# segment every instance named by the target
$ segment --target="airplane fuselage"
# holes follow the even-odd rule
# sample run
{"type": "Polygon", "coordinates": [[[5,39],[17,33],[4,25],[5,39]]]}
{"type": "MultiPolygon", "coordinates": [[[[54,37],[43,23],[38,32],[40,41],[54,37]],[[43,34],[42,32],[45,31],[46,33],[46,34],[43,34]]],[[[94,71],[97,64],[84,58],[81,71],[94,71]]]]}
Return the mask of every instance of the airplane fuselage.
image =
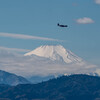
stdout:
{"type": "Polygon", "coordinates": [[[60,27],[69,27],[66,25],[61,25],[58,23],[57,25],[60,27]]]}

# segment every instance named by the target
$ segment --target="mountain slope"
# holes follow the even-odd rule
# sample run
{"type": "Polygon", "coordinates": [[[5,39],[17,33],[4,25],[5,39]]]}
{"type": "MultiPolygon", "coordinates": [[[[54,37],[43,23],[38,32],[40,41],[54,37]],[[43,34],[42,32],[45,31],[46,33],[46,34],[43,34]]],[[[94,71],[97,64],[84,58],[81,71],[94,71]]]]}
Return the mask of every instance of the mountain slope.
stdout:
{"type": "Polygon", "coordinates": [[[0,70],[0,84],[4,84],[13,85],[24,84],[26,84],[31,83],[23,77],[15,75],[15,74],[10,73],[0,70]]]}
{"type": "Polygon", "coordinates": [[[100,77],[97,77],[85,75],[73,75],[69,76],[63,76],[59,78],[50,80],[46,82],[44,82],[37,84],[35,84],[31,85],[33,84],[22,85],[18,85],[14,87],[10,88],[9,89],[4,91],[5,92],[0,93],[0,97],[3,98],[8,98],[12,100],[19,100],[23,99],[28,100],[99,100],[100,98],[100,77]]]}
{"type": "Polygon", "coordinates": [[[7,85],[4,84],[0,84],[0,93],[1,93],[9,89],[11,86],[10,86],[6,84],[7,85]]]}
{"type": "Polygon", "coordinates": [[[60,75],[80,74],[86,74],[95,73],[100,73],[100,70],[98,70],[97,66],[96,66],[85,61],[79,57],[77,56],[69,50],[66,50],[63,46],[59,45],[54,46],[52,45],[43,45],[45,46],[41,46],[30,52],[25,54],[26,55],[20,54],[13,54],[13,52],[10,53],[7,51],[0,52],[0,69],[3,70],[20,75],[26,77],[42,76],[44,78],[49,76],[53,76],[56,77],[60,75]]]}
{"type": "MultiPolygon", "coordinates": [[[[32,51],[25,54],[25,57],[29,57],[34,59],[34,56],[37,56],[37,62],[39,57],[40,59],[41,57],[41,62],[40,60],[38,61],[42,64],[39,66],[43,66],[43,69],[47,71],[44,71],[48,73],[48,74],[53,73],[53,75],[58,74],[58,75],[63,74],[86,74],[95,73],[96,69],[96,66],[88,63],[81,58],[76,55],[69,50],[66,50],[63,46],[59,45],[54,46],[52,45],[43,45],[45,46],[41,46],[32,51]],[[43,63],[46,62],[45,64],[43,63]]],[[[32,62],[32,59],[31,60],[32,62]]],[[[42,69],[41,70],[42,72],[42,69]]]]}
{"type": "Polygon", "coordinates": [[[25,56],[30,56],[34,54],[35,55],[42,57],[50,58],[52,60],[59,60],[63,59],[64,61],[64,62],[68,63],[79,62],[83,60],[77,56],[69,50],[66,50],[63,46],[59,45],[55,46],[51,46],[45,45],[47,46],[41,46],[30,52],[25,54],[25,56]]]}

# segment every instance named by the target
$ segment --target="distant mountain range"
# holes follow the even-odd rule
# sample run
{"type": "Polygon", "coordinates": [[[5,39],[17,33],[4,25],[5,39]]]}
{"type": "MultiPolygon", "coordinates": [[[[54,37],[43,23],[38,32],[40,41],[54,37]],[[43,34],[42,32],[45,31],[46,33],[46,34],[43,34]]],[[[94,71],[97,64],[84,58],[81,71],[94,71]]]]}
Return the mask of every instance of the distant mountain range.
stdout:
{"type": "Polygon", "coordinates": [[[0,92],[0,100],[100,100],[100,77],[84,75],[72,75],[70,76],[64,76],[54,79],[52,79],[46,82],[44,82],[37,84],[26,84],[18,85],[13,87],[9,87],[6,85],[0,85],[0,91],[1,90],[1,87],[3,90],[1,91],[0,92]]]}
{"type": "MultiPolygon", "coordinates": [[[[46,75],[47,73],[53,75],[68,74],[66,75],[71,74],[86,74],[95,73],[100,74],[96,72],[96,70],[97,66],[90,64],[70,51],[70,50],[65,49],[63,46],[59,45],[54,45],[56,46],[50,45],[44,45],[42,46],[41,46],[32,51],[29,52],[25,54],[24,53],[25,57],[27,57],[31,58],[31,62],[33,58],[33,62],[34,61],[34,57],[37,61],[40,61],[37,63],[37,67],[39,65],[43,68],[41,69],[40,67],[41,71],[39,72],[42,72],[42,70],[45,70],[46,75]]],[[[35,61],[34,64],[36,64],[35,61]]],[[[38,73],[40,74],[42,73],[38,73]]]]}
{"type": "Polygon", "coordinates": [[[79,74],[84,74],[96,76],[99,76],[99,73],[97,71],[97,66],[90,64],[70,51],[71,50],[66,50],[63,46],[59,45],[54,45],[56,46],[50,45],[45,45],[41,46],[32,51],[29,52],[25,54],[25,57],[29,57],[30,60],[30,57],[32,62],[32,59],[34,63],[33,64],[37,66],[42,66],[38,68],[41,70],[38,74],[41,74],[41,73],[42,72],[42,74],[43,75],[38,76],[34,75],[29,78],[30,81],[34,82],[36,79],[36,82],[39,82],[43,80],[48,80],[48,78],[52,77],[50,76],[56,77],[60,75],[64,75],[79,74]],[[34,61],[34,57],[37,61],[35,63],[34,61]],[[43,72],[42,71],[45,71],[43,72]]]}
{"type": "MultiPolygon", "coordinates": [[[[47,81],[56,77],[52,75],[53,76],[49,75],[51,76],[32,76],[28,78],[27,78],[30,82],[34,84],[42,82],[47,81]]],[[[58,75],[57,77],[59,77],[58,75]]]]}
{"type": "Polygon", "coordinates": [[[53,78],[56,77],[63,75],[81,74],[85,74],[89,75],[100,76],[100,68],[95,65],[89,63],[84,60],[73,53],[69,50],[65,49],[62,45],[43,45],[23,55],[24,54],[19,54],[3,50],[4,51],[0,51],[0,69],[3,70],[7,71],[11,73],[15,73],[17,75],[23,76],[30,80],[30,81],[35,83],[48,80],[49,79],[51,79],[51,75],[53,78]]]}
{"type": "Polygon", "coordinates": [[[6,72],[7,71],[0,70],[0,84],[14,85],[22,84],[26,84],[30,83],[28,80],[21,76],[18,76],[14,74],[6,72]]]}

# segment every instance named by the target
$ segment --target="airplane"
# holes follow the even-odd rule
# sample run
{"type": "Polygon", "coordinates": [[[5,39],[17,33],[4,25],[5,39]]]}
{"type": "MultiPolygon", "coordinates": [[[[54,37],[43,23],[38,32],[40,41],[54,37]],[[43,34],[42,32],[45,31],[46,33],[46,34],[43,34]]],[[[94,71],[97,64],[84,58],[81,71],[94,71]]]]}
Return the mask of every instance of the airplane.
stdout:
{"type": "Polygon", "coordinates": [[[68,25],[61,25],[58,23],[57,25],[60,27],[68,27],[68,25]]]}

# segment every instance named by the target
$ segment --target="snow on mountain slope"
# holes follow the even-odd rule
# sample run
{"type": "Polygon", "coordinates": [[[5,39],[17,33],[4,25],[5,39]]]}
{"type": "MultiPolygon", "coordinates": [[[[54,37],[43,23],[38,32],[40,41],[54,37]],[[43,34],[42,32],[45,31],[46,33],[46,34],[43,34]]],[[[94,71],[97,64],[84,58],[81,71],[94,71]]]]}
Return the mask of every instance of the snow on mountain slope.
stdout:
{"type": "Polygon", "coordinates": [[[35,54],[38,58],[37,57],[37,62],[39,57],[42,59],[45,58],[44,60],[40,60],[41,64],[42,67],[42,64],[43,64],[43,67],[42,68],[45,70],[43,72],[50,74],[58,74],[56,75],[63,74],[86,74],[95,73],[97,66],[90,64],[89,63],[85,61],[81,58],[76,55],[69,50],[66,50],[63,46],[59,45],[54,46],[52,45],[48,46],[50,45],[43,45],[45,46],[41,46],[32,51],[25,54],[24,56],[27,57],[33,57],[34,59],[35,54]],[[47,63],[44,64],[44,62],[45,62],[47,63]],[[50,59],[51,61],[51,62],[49,61],[50,59]],[[64,64],[62,63],[63,61],[64,63],[64,64]],[[47,61],[46,59],[47,57],[47,61]],[[42,57],[44,58],[41,58],[42,57]]]}
{"type": "Polygon", "coordinates": [[[55,46],[51,46],[45,45],[47,46],[41,46],[30,52],[25,54],[25,56],[29,56],[33,55],[33,54],[38,56],[43,57],[49,58],[54,61],[56,60],[60,60],[63,59],[65,63],[66,61],[66,63],[79,62],[83,60],[70,51],[65,49],[64,47],[60,45],[55,46]]]}
{"type": "Polygon", "coordinates": [[[8,53],[8,51],[2,52],[0,52],[0,69],[3,70],[23,76],[47,76],[52,75],[56,76],[60,75],[81,74],[98,73],[100,73],[100,70],[98,70],[98,67],[85,61],[79,57],[77,56],[69,50],[66,50],[63,46],[59,45],[54,46],[44,45],[45,46],[41,46],[32,51],[25,54],[26,55],[16,54],[8,53]]]}

